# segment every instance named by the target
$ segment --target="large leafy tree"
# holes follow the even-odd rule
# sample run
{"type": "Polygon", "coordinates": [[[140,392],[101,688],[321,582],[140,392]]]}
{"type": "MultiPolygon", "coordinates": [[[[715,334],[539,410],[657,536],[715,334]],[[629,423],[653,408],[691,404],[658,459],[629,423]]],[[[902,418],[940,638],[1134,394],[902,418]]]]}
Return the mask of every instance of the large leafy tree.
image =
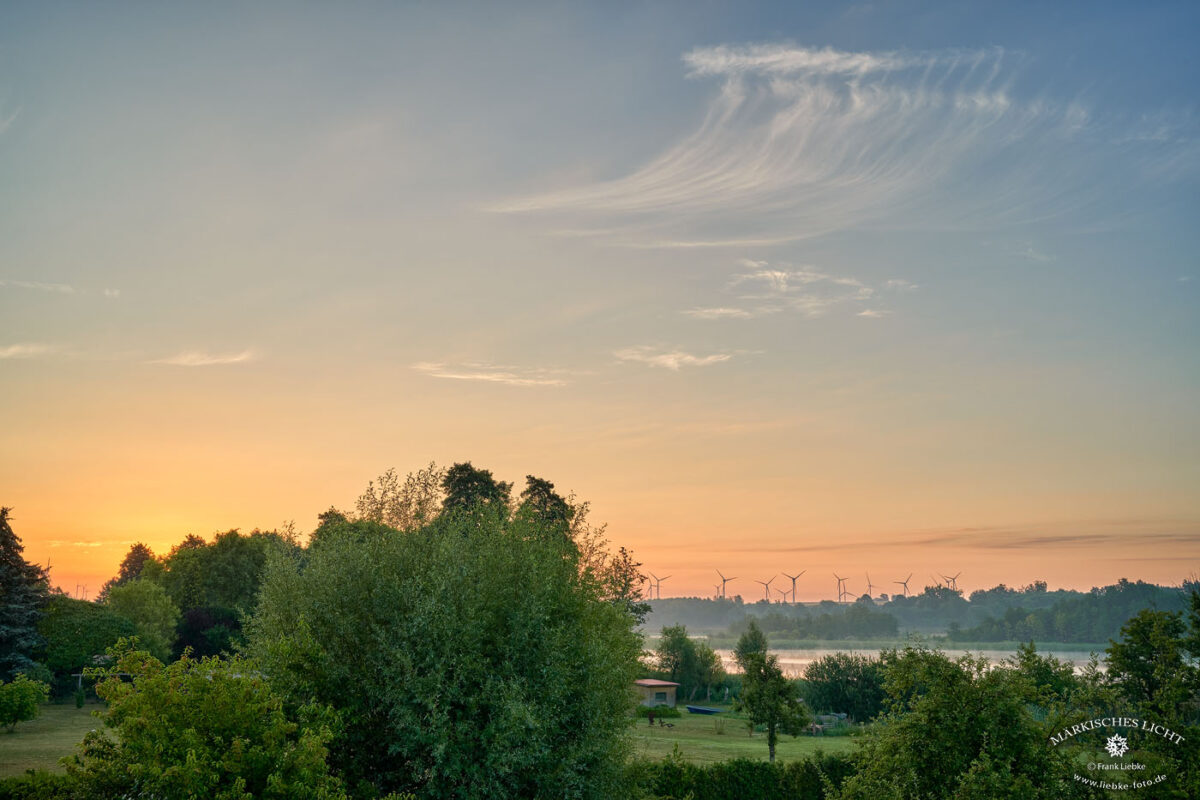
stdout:
{"type": "Polygon", "coordinates": [[[122,638],[136,636],[137,630],[133,622],[104,605],[55,594],[48,601],[38,625],[45,642],[38,652],[40,659],[61,681],[85,668],[95,667],[105,656],[106,650],[122,638]]]}
{"type": "Polygon", "coordinates": [[[176,638],[176,629],[180,619],[180,611],[163,588],[157,584],[145,579],[135,579],[113,587],[104,603],[115,612],[135,623],[141,647],[163,662],[169,658],[176,638]]]}
{"type": "Polygon", "coordinates": [[[856,721],[863,722],[873,718],[882,710],[884,697],[882,669],[879,660],[858,654],[840,652],[827,655],[812,662],[805,669],[804,697],[813,709],[826,712],[844,712],[856,721]]]}
{"type": "Polygon", "coordinates": [[[443,476],[442,484],[445,494],[442,507],[448,512],[461,512],[485,509],[501,515],[506,515],[511,497],[512,484],[496,480],[489,470],[474,468],[470,462],[455,463],[443,476]]]}
{"type": "Polygon", "coordinates": [[[1200,669],[1196,665],[1200,641],[1200,595],[1193,591],[1190,598],[1191,612],[1186,620],[1181,613],[1145,609],[1130,618],[1122,628],[1120,638],[1110,642],[1103,681],[1139,717],[1165,724],[1182,737],[1181,741],[1171,741],[1158,736],[1131,737],[1132,753],[1152,771],[1171,775],[1171,784],[1155,788],[1163,798],[1200,798],[1200,669]]]}
{"type": "Polygon", "coordinates": [[[154,561],[154,555],[151,549],[143,543],[137,541],[130,549],[120,564],[117,575],[105,583],[97,599],[103,600],[107,598],[110,591],[116,586],[125,584],[139,577],[146,565],[154,561]]]}
{"type": "Polygon", "coordinates": [[[658,668],[673,681],[680,684],[680,696],[692,700],[702,691],[709,696],[713,689],[724,683],[727,677],[718,655],[705,643],[695,641],[688,636],[685,625],[663,627],[656,651],[658,668]]]}
{"type": "Polygon", "coordinates": [[[843,800],[940,800],[1046,800],[1087,796],[1087,790],[1072,778],[1075,765],[1070,754],[1048,746],[1049,726],[1035,718],[1028,703],[1029,685],[1025,677],[1012,668],[992,668],[986,659],[965,656],[953,661],[940,652],[910,646],[901,651],[885,651],[882,655],[888,708],[855,757],[858,768],[837,796],[843,800]]]}
{"type": "Polygon", "coordinates": [[[21,540],[10,527],[10,508],[0,506],[0,680],[11,680],[17,673],[31,670],[35,666],[31,656],[41,642],[37,626],[39,611],[48,597],[48,577],[45,569],[24,560],[21,540]]]}
{"type": "Polygon", "coordinates": [[[519,511],[530,514],[549,527],[560,526],[564,529],[568,526],[573,515],[573,510],[567,501],[554,490],[554,483],[531,475],[526,475],[526,487],[520,495],[519,511]]]}
{"type": "Polygon", "coordinates": [[[354,785],[367,781],[386,791],[413,791],[423,797],[556,798],[604,798],[622,796],[621,770],[640,645],[631,614],[602,597],[602,585],[578,567],[578,550],[538,529],[534,520],[450,514],[415,533],[402,533],[366,520],[330,526],[301,559],[275,556],[270,563],[258,611],[249,625],[249,647],[279,690],[295,704],[314,700],[337,708],[345,729],[331,745],[332,762],[354,785]]]}
{"type": "Polygon", "coordinates": [[[735,657],[742,672],[742,691],[737,703],[754,725],[764,725],[767,735],[769,760],[774,762],[779,733],[799,735],[810,719],[807,709],[800,698],[798,685],[783,674],[776,656],[768,653],[765,636],[752,623],[752,629],[743,634],[735,649],[735,657]]]}

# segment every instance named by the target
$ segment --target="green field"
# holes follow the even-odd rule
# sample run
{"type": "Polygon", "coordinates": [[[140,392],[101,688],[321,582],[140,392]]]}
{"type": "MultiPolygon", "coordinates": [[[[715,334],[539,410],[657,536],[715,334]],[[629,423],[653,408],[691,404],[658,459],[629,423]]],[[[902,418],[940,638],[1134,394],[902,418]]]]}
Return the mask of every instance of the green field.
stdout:
{"type": "MultiPolygon", "coordinates": [[[[692,715],[685,711],[680,718],[664,720],[675,727],[649,726],[645,719],[639,719],[633,730],[634,756],[655,760],[670,755],[676,743],[684,759],[696,763],[706,763],[742,757],[763,760],[768,759],[768,748],[765,733],[758,732],[749,737],[744,717],[728,712],[716,715],[692,715]],[[722,727],[723,733],[716,732],[722,727]]],[[[801,737],[781,736],[777,744],[776,760],[787,761],[801,758],[819,749],[828,752],[843,752],[854,748],[856,739],[847,736],[801,737]]]]}
{"type": "Polygon", "coordinates": [[[101,727],[102,722],[91,714],[102,706],[90,703],[80,710],[73,704],[48,704],[42,706],[40,715],[35,720],[18,723],[12,733],[0,730],[0,777],[22,774],[26,769],[44,769],[61,773],[60,759],[75,752],[75,747],[88,731],[101,727]]]}
{"type": "MultiPolygon", "coordinates": [[[[637,757],[656,760],[671,754],[676,743],[685,759],[698,764],[741,757],[765,760],[768,755],[765,733],[757,732],[751,737],[747,734],[744,718],[731,712],[709,716],[684,713],[682,717],[668,720],[674,727],[649,726],[645,719],[639,719],[632,729],[633,751],[637,757]]],[[[90,704],[79,710],[73,704],[43,705],[41,715],[34,721],[19,723],[13,733],[0,732],[0,777],[22,774],[26,769],[43,769],[61,773],[60,759],[75,752],[75,747],[87,732],[102,725],[91,713],[100,706],[90,704]]],[[[777,759],[785,761],[801,758],[819,749],[829,752],[840,752],[852,749],[855,739],[846,736],[800,737],[781,736],[777,746],[777,759]]]]}

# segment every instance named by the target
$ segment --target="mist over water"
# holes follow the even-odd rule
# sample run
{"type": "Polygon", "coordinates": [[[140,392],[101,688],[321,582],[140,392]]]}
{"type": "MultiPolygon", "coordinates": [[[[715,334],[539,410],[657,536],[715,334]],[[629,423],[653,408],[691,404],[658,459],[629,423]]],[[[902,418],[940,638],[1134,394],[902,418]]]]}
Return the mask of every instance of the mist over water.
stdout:
{"type": "MultiPolygon", "coordinates": [[[[782,670],[789,677],[802,677],[805,669],[810,663],[829,655],[840,652],[861,654],[878,658],[879,649],[847,648],[772,649],[771,653],[777,656],[782,670]]],[[[946,649],[941,651],[953,660],[968,653],[986,658],[993,666],[1015,656],[1016,650],[982,650],[946,649]]],[[[1077,674],[1082,672],[1090,660],[1090,652],[1081,651],[1039,650],[1039,655],[1050,656],[1072,665],[1077,674]]],[[[731,673],[741,673],[731,649],[715,649],[726,670],[731,673]]]]}

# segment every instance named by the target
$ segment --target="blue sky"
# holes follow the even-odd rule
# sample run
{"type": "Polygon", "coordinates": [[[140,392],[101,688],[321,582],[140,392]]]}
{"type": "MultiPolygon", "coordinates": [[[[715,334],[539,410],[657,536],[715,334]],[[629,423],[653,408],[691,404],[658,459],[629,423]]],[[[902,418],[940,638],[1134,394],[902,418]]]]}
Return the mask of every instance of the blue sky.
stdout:
{"type": "Polygon", "coordinates": [[[658,572],[676,570],[680,591],[706,591],[712,561],[766,570],[783,551],[826,569],[874,548],[879,565],[924,561],[931,535],[983,582],[1042,578],[1083,585],[1127,575],[1178,581],[1200,556],[1198,470],[1197,66],[1194,4],[658,4],[648,7],[459,4],[115,6],[7,4],[0,10],[0,367],[5,450],[21,456],[0,471],[34,550],[106,572],[136,537],[164,546],[190,532],[309,520],[330,503],[348,506],[369,477],[387,468],[471,459],[512,480],[532,471],[578,491],[658,572]],[[995,536],[1024,543],[996,559],[995,536]]]}

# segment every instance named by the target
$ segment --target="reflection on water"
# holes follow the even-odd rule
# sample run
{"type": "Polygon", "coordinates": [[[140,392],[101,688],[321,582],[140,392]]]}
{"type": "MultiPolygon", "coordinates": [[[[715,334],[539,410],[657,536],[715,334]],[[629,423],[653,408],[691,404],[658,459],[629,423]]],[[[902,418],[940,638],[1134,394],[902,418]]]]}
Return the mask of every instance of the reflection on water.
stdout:
{"type": "MultiPolygon", "coordinates": [[[[838,652],[849,652],[878,657],[879,649],[848,648],[785,649],[771,650],[772,654],[777,656],[781,667],[785,674],[791,677],[800,677],[809,663],[828,655],[838,652]]],[[[984,656],[992,665],[1015,656],[1015,650],[978,650],[946,649],[941,651],[952,659],[957,658],[968,652],[975,656],[984,656]]],[[[1039,655],[1050,655],[1064,662],[1072,664],[1076,673],[1080,673],[1090,660],[1090,653],[1078,651],[1038,651],[1039,655]]],[[[721,657],[726,670],[732,673],[740,672],[730,649],[718,649],[714,651],[721,657]]]]}

